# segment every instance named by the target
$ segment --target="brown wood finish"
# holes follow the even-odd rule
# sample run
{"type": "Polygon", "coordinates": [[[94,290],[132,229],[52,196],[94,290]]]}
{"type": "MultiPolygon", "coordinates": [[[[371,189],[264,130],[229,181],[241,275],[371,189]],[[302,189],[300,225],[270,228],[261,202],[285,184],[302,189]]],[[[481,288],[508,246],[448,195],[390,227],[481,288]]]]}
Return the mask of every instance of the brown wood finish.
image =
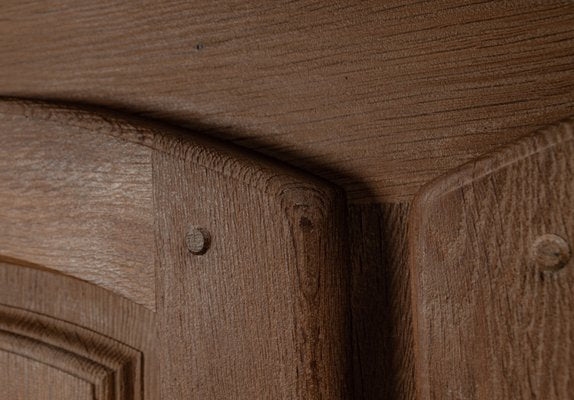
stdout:
{"type": "Polygon", "coordinates": [[[0,219],[2,226],[0,237],[0,258],[15,258],[46,267],[93,283],[113,291],[153,310],[155,306],[155,287],[153,221],[151,149],[127,141],[109,134],[93,134],[99,130],[116,128],[108,124],[93,124],[89,118],[79,119],[78,115],[56,107],[29,107],[25,102],[11,101],[0,101],[0,219]]]}
{"type": "Polygon", "coordinates": [[[301,0],[277,3],[234,0],[140,2],[136,1],[6,0],[0,3],[0,95],[50,99],[103,106],[185,127],[202,136],[218,137],[260,151],[316,174],[344,188],[351,205],[349,215],[352,279],[354,374],[354,399],[414,399],[414,383],[407,241],[405,223],[412,197],[426,182],[479,155],[545,125],[574,113],[574,4],[568,1],[477,1],[455,0],[419,1],[334,1],[301,0]]]}
{"type": "MultiPolygon", "coordinates": [[[[99,111],[14,99],[1,100],[2,137],[15,144],[46,131],[58,133],[57,140],[43,143],[41,155],[62,151],[62,158],[35,172],[33,183],[10,174],[20,170],[6,165],[8,195],[0,207],[13,227],[0,235],[0,243],[10,243],[5,259],[52,275],[13,282],[19,290],[56,276],[70,275],[107,288],[99,282],[113,282],[115,269],[92,262],[107,244],[81,247],[67,240],[55,241],[70,246],[70,256],[58,253],[57,262],[44,264],[30,255],[28,242],[12,232],[27,232],[26,222],[43,218],[38,229],[42,237],[53,231],[70,230],[69,238],[92,224],[90,216],[77,215],[63,223],[44,210],[50,205],[49,196],[67,199],[72,206],[85,200],[86,176],[98,182],[107,196],[111,185],[120,195],[120,208],[133,193],[143,193],[141,210],[153,208],[154,227],[145,224],[151,216],[142,211],[137,222],[123,226],[114,248],[147,254],[150,244],[145,240],[133,243],[132,229],[152,231],[154,252],[131,284],[145,283],[145,269],[150,264],[155,268],[152,288],[157,300],[154,317],[158,324],[147,331],[154,346],[160,346],[159,364],[140,365],[129,361],[132,378],[122,381],[123,362],[109,365],[109,358],[128,357],[120,352],[117,357],[107,349],[100,356],[92,341],[84,340],[81,325],[67,333],[65,328],[51,330],[39,317],[19,317],[0,313],[3,323],[28,319],[42,327],[0,336],[1,346],[9,352],[20,346],[26,350],[18,353],[88,381],[96,399],[139,399],[146,395],[148,399],[259,398],[345,398],[350,393],[351,379],[349,282],[344,197],[341,191],[327,183],[242,150],[164,126],[99,111]],[[208,247],[194,255],[189,249],[189,226],[199,227],[211,239],[208,247]],[[138,174],[122,173],[122,166],[139,156],[143,167],[137,179],[116,180],[138,174]],[[136,378],[142,368],[149,374],[161,374],[159,384],[155,378],[145,382],[154,386],[144,392],[136,378]],[[79,162],[82,152],[100,155],[103,162],[79,162]],[[90,358],[70,346],[76,338],[88,350],[90,358]],[[150,165],[153,172],[150,188],[138,182],[151,182],[145,177],[150,165]],[[24,205],[26,218],[11,219],[24,205]],[[109,172],[96,179],[91,168],[109,172]],[[89,273],[93,267],[102,278],[95,281],[89,273]],[[30,333],[39,330],[46,345],[30,333]],[[84,255],[80,261],[74,257],[74,251],[84,255]],[[70,159],[69,167],[57,168],[70,159]],[[145,196],[153,190],[153,201],[145,196]],[[115,156],[123,161],[116,162],[108,156],[115,156]],[[111,145],[116,152],[105,153],[111,145]]],[[[23,165],[36,159],[28,155],[29,146],[11,146],[7,155],[23,165]]],[[[99,297],[71,306],[78,312],[98,314],[99,297]]],[[[110,289],[126,298],[121,300],[135,306],[138,300],[119,283],[110,289]]],[[[50,314],[67,322],[62,301],[49,300],[56,311],[50,314]]],[[[70,302],[83,294],[66,280],[58,283],[72,291],[70,302]]],[[[121,324],[113,339],[127,335],[131,328],[121,324]]],[[[37,301],[43,298],[41,290],[33,289],[26,294],[37,301]]],[[[134,317],[148,319],[149,311],[142,310],[134,317]]],[[[0,281],[3,287],[11,285],[10,277],[0,281]]],[[[70,210],[60,207],[53,209],[63,215],[70,210]]],[[[135,233],[145,238],[151,233],[141,230],[135,233]]],[[[107,215],[111,222],[123,216],[107,215]]],[[[129,312],[119,308],[109,313],[129,312]]]]}
{"type": "Polygon", "coordinates": [[[230,160],[224,160],[214,168],[201,167],[191,150],[187,158],[177,159],[157,152],[154,156],[157,213],[160,217],[157,228],[160,250],[158,275],[162,297],[159,302],[160,328],[165,330],[162,377],[167,384],[162,394],[165,399],[194,398],[275,398],[279,399],[312,398],[321,399],[340,398],[349,392],[350,369],[345,366],[350,359],[349,343],[348,274],[342,230],[344,210],[341,196],[329,188],[273,175],[262,176],[248,165],[235,165],[230,169],[245,175],[242,185],[218,172],[230,160]],[[212,243],[204,256],[190,254],[183,239],[189,224],[200,225],[210,232],[212,243]]]}
{"type": "Polygon", "coordinates": [[[574,264],[562,245],[555,247],[556,237],[562,238],[557,243],[574,244],[574,215],[572,205],[574,194],[574,124],[568,121],[537,133],[463,167],[427,186],[415,200],[411,217],[410,245],[416,322],[417,382],[419,399],[540,399],[568,399],[574,389],[574,372],[570,367],[574,361],[574,351],[572,347],[574,311],[574,264]],[[539,254],[551,252],[555,269],[541,268],[539,254]]]}
{"type": "Polygon", "coordinates": [[[407,220],[410,207],[408,203],[397,204],[349,205],[349,217],[352,269],[353,345],[354,372],[355,382],[353,399],[398,399],[411,400],[415,399],[414,361],[412,337],[411,301],[407,260],[407,220]]]}
{"type": "Polygon", "coordinates": [[[348,282],[349,273],[345,244],[344,199],[341,193],[323,182],[310,180],[288,170],[268,169],[248,158],[211,153],[213,149],[183,138],[181,143],[175,143],[171,137],[157,137],[153,156],[157,226],[158,263],[160,331],[163,331],[162,398],[235,398],[320,399],[345,398],[350,391],[350,318],[348,282]],[[211,243],[204,255],[191,254],[184,239],[190,225],[202,227],[209,234],[211,243]]]}
{"type": "Polygon", "coordinates": [[[574,107],[574,53],[574,5],[571,1],[553,0],[470,1],[464,0],[414,1],[335,1],[304,0],[275,3],[262,0],[129,1],[49,0],[3,0],[0,6],[0,93],[7,95],[49,98],[98,104],[166,120],[233,141],[319,174],[346,189],[352,201],[371,202],[409,200],[424,183],[456,166],[532,130],[571,114],[574,107]]]}
{"type": "MultiPolygon", "coordinates": [[[[103,336],[99,336],[78,326],[11,307],[0,306],[0,350],[7,354],[17,355],[33,364],[40,364],[51,367],[59,376],[61,372],[88,385],[89,393],[96,399],[120,399],[133,398],[142,399],[142,353],[103,336]]],[[[26,373],[10,384],[7,379],[2,381],[2,387],[11,384],[27,391],[29,386],[36,386],[34,373],[26,373]]],[[[43,384],[49,389],[58,389],[47,381],[43,384]]]]}
{"type": "Polygon", "coordinates": [[[94,396],[89,383],[81,380],[64,372],[55,369],[45,364],[32,361],[13,353],[0,352],[0,363],[4,366],[0,371],[0,382],[3,386],[1,391],[3,398],[14,400],[36,400],[57,398],[61,400],[93,400],[94,396]]]}
{"type": "Polygon", "coordinates": [[[7,361],[14,361],[16,370],[12,369],[10,364],[2,364],[0,371],[0,399],[28,399],[41,400],[86,398],[98,400],[142,400],[146,398],[157,398],[158,384],[154,314],[145,308],[99,287],[58,273],[13,263],[1,262],[0,267],[0,357],[7,361]]]}

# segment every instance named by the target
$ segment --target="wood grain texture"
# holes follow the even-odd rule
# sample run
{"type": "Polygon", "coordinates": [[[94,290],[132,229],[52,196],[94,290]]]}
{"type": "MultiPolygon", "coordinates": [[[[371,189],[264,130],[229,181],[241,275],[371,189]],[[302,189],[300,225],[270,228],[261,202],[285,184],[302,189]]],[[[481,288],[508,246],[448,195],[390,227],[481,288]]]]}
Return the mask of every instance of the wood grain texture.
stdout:
{"type": "Polygon", "coordinates": [[[43,400],[48,399],[71,400],[94,400],[93,388],[89,383],[65,372],[55,369],[48,365],[28,359],[17,354],[6,352],[0,350],[0,365],[4,366],[0,370],[0,396],[7,400],[43,400]]]}
{"type": "MultiPolygon", "coordinates": [[[[467,1],[463,0],[362,2],[301,0],[278,3],[238,0],[137,2],[51,0],[42,2],[9,0],[0,3],[0,94],[48,98],[106,106],[184,126],[261,151],[317,174],[345,188],[352,203],[375,203],[409,201],[422,184],[460,164],[547,123],[573,113],[573,3],[566,1],[467,1]]],[[[379,245],[365,236],[366,245],[355,250],[354,273],[361,273],[354,287],[367,286],[354,296],[355,309],[371,308],[372,322],[361,313],[354,318],[364,326],[355,328],[355,348],[360,348],[364,377],[356,378],[365,398],[374,399],[391,388],[403,388],[412,374],[406,362],[404,372],[389,368],[383,350],[399,355],[389,343],[408,340],[411,331],[394,318],[408,318],[410,309],[393,310],[388,320],[376,312],[376,304],[403,304],[405,281],[400,257],[396,264],[383,262],[384,242],[389,238],[384,215],[367,207],[353,212],[353,246],[362,246],[360,233],[365,229],[383,242],[379,245]],[[396,277],[388,284],[386,274],[396,277]]],[[[404,244],[396,243],[398,253],[404,244]]]]}
{"type": "Polygon", "coordinates": [[[463,167],[427,186],[415,200],[410,227],[410,245],[415,307],[417,380],[419,399],[569,399],[574,389],[574,374],[571,366],[574,361],[574,328],[574,264],[571,259],[560,271],[542,272],[532,248],[541,236],[551,234],[561,237],[571,246],[574,242],[574,123],[570,120],[541,131],[463,167]]]}
{"type": "Polygon", "coordinates": [[[0,263],[0,353],[3,360],[12,360],[15,364],[2,364],[0,375],[0,395],[7,399],[20,399],[51,400],[57,398],[85,398],[101,400],[134,400],[157,399],[159,387],[155,371],[158,367],[155,352],[155,341],[154,316],[149,310],[97,286],[52,272],[10,263],[0,263]]]}
{"type": "Polygon", "coordinates": [[[545,124],[574,113],[574,4],[570,1],[473,1],[459,0],[419,1],[334,1],[304,0],[272,3],[262,0],[201,0],[187,1],[165,0],[161,2],[62,0],[43,1],[4,0],[0,6],[0,94],[48,98],[99,104],[174,122],[253,148],[320,175],[345,188],[353,202],[410,200],[422,184],[458,165],[545,124]]]}
{"type": "Polygon", "coordinates": [[[341,192],[321,181],[236,153],[214,151],[188,138],[175,143],[173,137],[157,136],[153,157],[158,257],[158,309],[160,342],[165,351],[162,356],[162,398],[171,399],[340,399],[347,398],[351,393],[350,344],[349,269],[346,253],[344,197],[341,192]],[[208,231],[212,242],[204,255],[196,255],[188,251],[186,235],[191,224],[208,231]]]}
{"type": "Polygon", "coordinates": [[[119,130],[118,126],[88,118],[90,114],[29,103],[5,100],[0,102],[0,222],[0,259],[18,258],[88,281],[111,290],[151,309],[155,308],[155,276],[153,260],[153,222],[151,149],[128,142],[105,130],[119,130]]]}
{"type": "Polygon", "coordinates": [[[350,205],[349,210],[350,244],[352,264],[352,308],[354,379],[355,379],[353,399],[362,400],[391,399],[396,400],[415,400],[414,366],[410,283],[407,259],[407,221],[409,213],[409,203],[395,204],[350,205]]]}
{"type": "MultiPolygon", "coordinates": [[[[28,384],[34,386],[39,384],[33,382],[36,378],[30,369],[35,369],[39,363],[54,369],[54,375],[59,376],[64,373],[87,384],[89,391],[83,390],[97,400],[123,400],[142,399],[142,353],[104,336],[99,335],[75,325],[7,306],[0,306],[0,351],[17,355],[30,361],[30,367],[19,382],[10,384],[24,389],[28,384]]],[[[58,387],[48,382],[44,382],[47,388],[57,391],[58,387]]],[[[5,387],[9,384],[7,380],[1,380],[0,387],[5,387]]],[[[2,369],[11,369],[10,365],[5,364],[2,369]]],[[[71,389],[64,387],[64,392],[71,389]]],[[[12,372],[5,377],[8,379],[12,372]]]]}
{"type": "MultiPolygon", "coordinates": [[[[163,125],[101,111],[48,103],[5,98],[0,103],[0,109],[18,123],[9,126],[13,135],[25,120],[49,130],[55,125],[64,132],[103,137],[101,142],[114,141],[121,157],[122,146],[135,145],[151,151],[155,255],[148,261],[155,261],[157,285],[156,325],[148,332],[127,333],[123,320],[109,320],[98,330],[123,343],[127,335],[142,335],[162,349],[158,364],[146,360],[144,371],[147,396],[152,400],[159,393],[162,399],[223,398],[331,399],[346,398],[351,394],[349,277],[344,194],[335,187],[302,172],[229,145],[163,125]],[[193,225],[211,237],[205,254],[191,254],[187,235],[193,225]]],[[[54,271],[67,272],[29,260],[26,245],[3,258],[33,268],[36,274],[47,274],[16,279],[5,301],[17,301],[23,297],[15,292],[24,290],[27,301],[40,301],[54,271]]],[[[97,315],[101,294],[71,306],[75,313],[97,315]]],[[[93,384],[98,398],[107,399],[120,394],[109,389],[123,384],[93,384]]],[[[45,299],[65,321],[75,321],[78,316],[67,315],[60,300],[45,299]]],[[[75,285],[92,286],[65,276],[54,275],[64,280],[57,283],[77,296],[75,285]]],[[[133,315],[141,325],[149,320],[149,313],[141,308],[133,315]]],[[[117,304],[118,318],[128,317],[130,310],[117,304]]],[[[37,205],[30,212],[30,219],[44,215],[37,205]]],[[[129,231],[117,243],[122,247],[129,243],[129,231]]],[[[92,266],[89,256],[98,249],[85,250],[87,267],[92,266]]],[[[134,243],[134,251],[145,248],[147,242],[134,243]]],[[[103,277],[110,273],[105,266],[97,270],[103,277]]],[[[43,184],[53,177],[49,174],[38,179],[43,184]]],[[[73,185],[78,185],[78,175],[68,178],[73,185]]],[[[49,359],[56,359],[59,353],[49,352],[49,359]]],[[[10,188],[23,184],[15,178],[10,188]]],[[[35,189],[45,196],[45,185],[35,189]]],[[[114,379],[122,379],[117,371],[112,374],[114,379]]],[[[125,296],[130,307],[138,306],[125,296]]],[[[7,280],[0,280],[3,286],[11,286],[7,280]]],[[[86,326],[85,316],[77,325],[86,326]]],[[[84,143],[80,135],[71,139],[84,143]]],[[[28,303],[21,308],[35,310],[28,303]]],[[[98,353],[91,352],[90,363],[98,353]]]]}

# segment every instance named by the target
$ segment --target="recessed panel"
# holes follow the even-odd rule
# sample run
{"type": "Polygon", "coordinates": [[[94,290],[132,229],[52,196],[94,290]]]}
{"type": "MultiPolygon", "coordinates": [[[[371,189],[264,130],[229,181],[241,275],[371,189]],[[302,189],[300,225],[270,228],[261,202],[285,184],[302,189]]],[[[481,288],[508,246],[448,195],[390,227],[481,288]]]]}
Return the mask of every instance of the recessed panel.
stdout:
{"type": "Polygon", "coordinates": [[[94,400],[93,385],[79,378],[46,364],[10,352],[0,351],[0,387],[0,399],[9,400],[94,400]]]}

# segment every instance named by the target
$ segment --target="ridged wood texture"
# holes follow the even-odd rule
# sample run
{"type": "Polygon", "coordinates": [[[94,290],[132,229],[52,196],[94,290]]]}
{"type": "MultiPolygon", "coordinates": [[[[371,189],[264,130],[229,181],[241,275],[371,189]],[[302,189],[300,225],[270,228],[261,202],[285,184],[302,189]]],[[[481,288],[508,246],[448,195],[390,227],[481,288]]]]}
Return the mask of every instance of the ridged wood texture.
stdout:
{"type": "Polygon", "coordinates": [[[10,364],[3,364],[2,371],[6,371],[0,377],[0,387],[15,391],[15,396],[22,396],[30,391],[38,391],[44,384],[45,392],[39,391],[34,396],[47,395],[58,398],[76,390],[75,386],[83,386],[83,396],[89,395],[96,400],[143,400],[142,365],[142,353],[123,344],[75,325],[19,309],[0,305],[0,352],[21,356],[17,360],[24,372],[19,378],[12,380],[14,373],[10,364]],[[72,381],[72,387],[58,387],[45,378],[53,375],[56,379],[64,374],[72,381]],[[22,364],[23,360],[28,360],[28,369],[22,364]],[[39,371],[41,376],[35,376],[39,371]]]}
{"type": "Polygon", "coordinates": [[[412,339],[410,324],[411,316],[405,235],[408,204],[422,184],[479,155],[540,127],[574,113],[574,4],[569,1],[475,1],[457,0],[419,1],[327,1],[305,0],[272,3],[264,1],[209,0],[145,2],[132,1],[8,0],[0,3],[0,94],[48,98],[102,105],[187,127],[261,151],[322,176],[344,188],[353,204],[350,217],[353,277],[353,320],[356,399],[413,399],[412,357],[407,345],[412,339]]]}
{"type": "Polygon", "coordinates": [[[0,103],[0,258],[15,258],[91,282],[128,298],[153,310],[155,306],[155,276],[153,260],[152,170],[150,149],[103,132],[116,128],[102,119],[99,124],[88,114],[46,105],[5,100],[0,103]]]}
{"type": "Polygon", "coordinates": [[[351,370],[349,287],[349,268],[346,248],[344,198],[340,192],[326,184],[252,162],[249,158],[212,153],[212,149],[183,139],[176,147],[171,138],[158,137],[153,158],[154,172],[154,196],[157,220],[156,230],[158,251],[158,313],[162,352],[162,398],[169,399],[345,399],[350,394],[351,370]],[[211,237],[210,247],[202,256],[188,252],[184,238],[190,225],[203,227],[211,237]]]}
{"type": "MultiPolygon", "coordinates": [[[[1,256],[4,260],[51,274],[58,273],[83,279],[122,295],[127,302],[138,302],[135,290],[148,283],[147,265],[155,266],[144,305],[155,307],[154,345],[160,346],[159,366],[145,363],[143,370],[158,377],[148,382],[147,398],[180,399],[232,398],[315,399],[346,399],[351,393],[351,340],[348,250],[344,193],[323,181],[238,148],[165,126],[107,112],[48,103],[6,98],[0,101],[3,129],[0,134],[13,144],[2,173],[8,177],[1,205],[3,214],[15,238],[1,256]],[[31,232],[39,235],[39,244],[46,238],[67,246],[68,252],[58,252],[54,263],[29,255],[45,253],[29,250],[37,245],[31,232]],[[205,254],[191,254],[185,238],[191,225],[202,229],[212,238],[205,254]],[[123,280],[114,281],[116,271],[128,268],[120,258],[134,252],[146,262],[124,286],[123,280]],[[120,259],[111,265],[95,263],[104,252],[120,259]],[[98,241],[98,228],[108,225],[119,229],[101,235],[112,243],[98,241]],[[108,215],[97,208],[97,196],[110,203],[108,215]],[[51,141],[27,145],[46,130],[51,141]],[[130,198],[139,193],[144,194],[128,212],[130,198]],[[94,192],[86,191],[84,183],[97,182],[94,192]],[[53,155],[60,150],[63,156],[44,159],[43,154],[53,155]],[[95,236],[80,236],[93,226],[95,236]],[[73,218],[66,219],[71,209],[79,209],[73,218]],[[94,222],[91,213],[102,216],[94,222]],[[34,180],[20,179],[30,174],[34,180]],[[153,200],[146,195],[153,190],[153,200]],[[145,240],[152,234],[152,244],[145,240]]],[[[120,369],[114,369],[103,384],[91,382],[97,399],[139,399],[143,394],[134,378],[117,385],[107,379],[121,380],[120,369]],[[128,395],[118,390],[132,387],[128,395]]],[[[23,347],[39,348],[34,352],[55,360],[62,354],[22,339],[23,347]]],[[[99,299],[77,304],[78,312],[95,313],[99,299]]],[[[95,352],[85,365],[70,355],[77,376],[94,362],[95,352]]],[[[40,274],[32,282],[16,281],[16,287],[25,290],[30,284],[43,285],[40,274]]],[[[37,302],[44,292],[35,288],[26,294],[37,302]]],[[[42,245],[48,253],[54,247],[42,245]]],[[[19,344],[10,339],[11,348],[19,344]]],[[[134,317],[147,318],[146,313],[134,317]]]]}
{"type": "Polygon", "coordinates": [[[410,244],[415,309],[416,373],[419,399],[569,399],[574,390],[574,325],[574,263],[571,259],[560,271],[546,272],[540,269],[534,253],[536,239],[545,234],[559,235],[572,247],[574,239],[574,126],[571,120],[537,133],[463,167],[426,187],[415,201],[411,217],[410,244]]]}
{"type": "Polygon", "coordinates": [[[43,400],[47,399],[72,400],[94,400],[93,388],[89,383],[50,366],[21,356],[17,354],[0,350],[0,363],[3,367],[0,371],[0,392],[4,399],[11,400],[43,400]]]}
{"type": "Polygon", "coordinates": [[[154,315],[147,309],[97,286],[54,272],[14,263],[0,262],[0,358],[2,362],[0,370],[0,398],[10,400],[51,400],[56,399],[131,400],[157,399],[159,386],[156,371],[158,367],[155,350],[156,342],[154,315]]]}
{"type": "Polygon", "coordinates": [[[0,5],[0,90],[1,94],[88,102],[128,110],[185,125],[261,151],[322,176],[345,188],[353,201],[409,200],[425,182],[501,144],[572,113],[574,106],[573,48],[574,44],[574,3],[562,0],[469,1],[465,0],[411,1],[298,0],[277,3],[264,0],[164,0],[160,2],[68,0],[3,0],[0,5]]]}

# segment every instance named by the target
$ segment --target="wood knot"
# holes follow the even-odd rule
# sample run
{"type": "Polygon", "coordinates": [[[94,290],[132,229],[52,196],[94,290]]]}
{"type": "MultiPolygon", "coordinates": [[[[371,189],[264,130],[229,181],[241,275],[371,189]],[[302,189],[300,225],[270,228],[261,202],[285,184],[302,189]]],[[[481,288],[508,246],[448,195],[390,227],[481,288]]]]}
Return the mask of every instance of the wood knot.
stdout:
{"type": "Polygon", "coordinates": [[[208,231],[200,227],[190,226],[187,233],[185,238],[187,247],[189,251],[193,254],[199,255],[205,253],[209,247],[210,241],[210,236],[208,231]]]}
{"type": "Polygon", "coordinates": [[[299,221],[299,226],[304,232],[308,232],[313,230],[313,224],[312,222],[309,218],[302,216],[299,221]]]}
{"type": "Polygon", "coordinates": [[[533,250],[532,254],[534,262],[541,271],[556,271],[562,268],[567,264],[571,257],[571,252],[570,247],[566,241],[562,237],[552,234],[544,234],[536,239],[533,245],[533,250]]]}

